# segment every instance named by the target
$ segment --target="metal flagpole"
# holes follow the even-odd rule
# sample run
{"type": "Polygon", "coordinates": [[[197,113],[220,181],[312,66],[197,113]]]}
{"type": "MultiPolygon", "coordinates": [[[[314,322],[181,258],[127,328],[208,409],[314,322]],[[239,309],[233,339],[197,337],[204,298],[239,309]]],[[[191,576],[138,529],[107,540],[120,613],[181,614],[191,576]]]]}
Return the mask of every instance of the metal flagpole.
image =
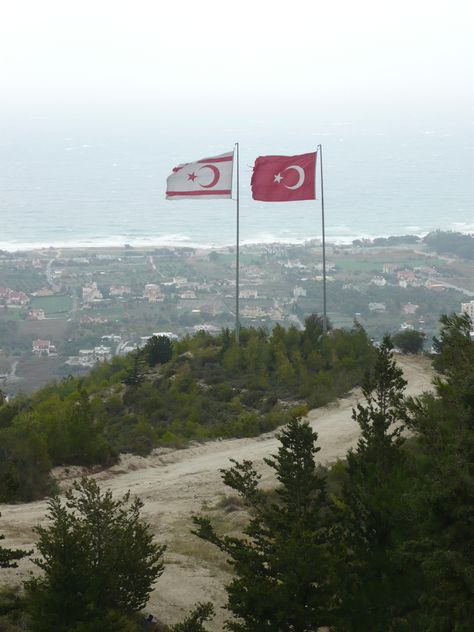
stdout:
{"type": "Polygon", "coordinates": [[[318,145],[320,156],[320,168],[321,190],[321,201],[322,223],[322,245],[323,267],[323,334],[327,333],[327,311],[326,288],[326,263],[325,240],[325,226],[324,203],[323,173],[323,165],[322,144],[318,145]]]}
{"type": "Polygon", "coordinates": [[[236,167],[236,313],[235,336],[236,343],[239,344],[239,331],[240,327],[239,316],[239,244],[239,233],[240,229],[239,222],[239,171],[239,142],[235,143],[236,167]]]}

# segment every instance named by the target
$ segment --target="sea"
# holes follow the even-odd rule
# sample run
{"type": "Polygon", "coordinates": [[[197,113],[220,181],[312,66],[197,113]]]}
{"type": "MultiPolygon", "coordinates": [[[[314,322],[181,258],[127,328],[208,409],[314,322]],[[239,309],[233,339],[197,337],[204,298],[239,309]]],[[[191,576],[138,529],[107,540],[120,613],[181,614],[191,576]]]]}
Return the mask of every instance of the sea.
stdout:
{"type": "MultiPolygon", "coordinates": [[[[159,129],[136,132],[90,130],[50,129],[34,133],[16,130],[2,135],[0,142],[0,249],[11,251],[45,247],[150,246],[184,246],[214,248],[234,245],[236,237],[236,204],[234,200],[165,200],[165,181],[174,165],[233,150],[230,133],[209,143],[202,137],[177,139],[159,129]]],[[[348,243],[357,238],[411,234],[423,235],[437,229],[474,233],[474,135],[464,129],[441,129],[420,127],[396,130],[358,129],[340,124],[316,131],[309,138],[265,136],[259,143],[258,134],[244,135],[240,144],[240,239],[242,244],[274,242],[299,243],[321,236],[321,181],[318,173],[318,200],[288,203],[264,203],[251,200],[250,181],[254,159],[261,154],[297,154],[314,150],[317,143],[322,143],[326,239],[331,242],[348,243]]]]}

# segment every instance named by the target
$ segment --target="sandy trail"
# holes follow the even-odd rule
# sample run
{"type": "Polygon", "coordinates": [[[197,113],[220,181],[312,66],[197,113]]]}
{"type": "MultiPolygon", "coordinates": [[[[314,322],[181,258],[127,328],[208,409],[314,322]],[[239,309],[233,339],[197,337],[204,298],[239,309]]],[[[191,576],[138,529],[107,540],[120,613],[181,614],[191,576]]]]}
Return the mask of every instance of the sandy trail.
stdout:
{"type": "MultiPolygon", "coordinates": [[[[117,494],[123,494],[128,490],[141,497],[145,505],[143,515],[151,525],[158,541],[168,544],[165,572],[158,582],[146,609],[167,623],[176,622],[198,601],[213,601],[219,613],[210,629],[221,630],[225,614],[219,607],[225,602],[224,582],[228,579],[224,562],[219,553],[190,534],[192,515],[213,506],[230,491],[222,483],[219,469],[228,467],[230,458],[252,460],[262,475],[263,484],[272,485],[271,471],[263,462],[264,458],[277,452],[278,442],[274,432],[255,438],[222,440],[196,445],[180,450],[157,450],[146,458],[125,455],[117,465],[96,475],[96,479],[117,494]]],[[[351,410],[361,398],[360,389],[355,389],[349,396],[323,408],[310,411],[308,419],[319,436],[319,458],[322,463],[327,463],[345,455],[347,449],[357,443],[358,427],[351,417],[351,410]]],[[[46,500],[22,505],[0,505],[0,532],[7,536],[4,545],[29,548],[34,545],[35,537],[31,528],[44,520],[46,500]]],[[[407,394],[414,395],[431,389],[432,371],[428,360],[415,357],[399,357],[398,360],[408,381],[407,394]]],[[[15,569],[1,571],[0,582],[14,584],[21,582],[34,567],[28,560],[15,569]]],[[[71,477],[80,471],[72,467],[63,482],[66,486],[71,477]]],[[[228,527],[232,528],[232,520],[238,520],[240,511],[230,515],[228,527]]]]}

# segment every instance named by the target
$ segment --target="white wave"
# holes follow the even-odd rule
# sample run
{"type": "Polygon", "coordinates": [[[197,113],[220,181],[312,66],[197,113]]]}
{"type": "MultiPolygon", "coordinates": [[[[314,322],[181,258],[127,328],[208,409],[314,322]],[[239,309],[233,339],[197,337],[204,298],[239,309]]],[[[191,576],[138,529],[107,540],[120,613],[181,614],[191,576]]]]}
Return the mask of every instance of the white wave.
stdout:
{"type": "Polygon", "coordinates": [[[451,225],[451,230],[453,230],[457,232],[466,233],[473,233],[474,231],[474,223],[462,222],[453,222],[451,225]]]}
{"type": "MultiPolygon", "coordinates": [[[[208,250],[235,246],[235,238],[228,236],[223,236],[219,239],[207,240],[194,237],[184,233],[167,233],[169,234],[141,236],[122,234],[108,236],[100,235],[92,237],[84,237],[43,240],[6,240],[0,241],[0,250],[11,252],[51,249],[84,248],[122,248],[126,245],[138,248],[171,247],[188,247],[208,250]]],[[[422,238],[429,231],[418,226],[406,226],[398,231],[391,231],[383,234],[379,231],[369,232],[358,232],[344,224],[326,228],[326,242],[341,245],[350,245],[354,239],[373,239],[377,237],[388,237],[392,235],[414,234],[422,238]]],[[[241,246],[276,243],[301,245],[311,240],[321,240],[321,232],[317,230],[314,232],[301,234],[290,230],[285,230],[277,232],[260,232],[251,237],[241,239],[241,246]]],[[[456,232],[469,233],[474,232],[474,224],[463,222],[454,222],[448,227],[456,232]]]]}

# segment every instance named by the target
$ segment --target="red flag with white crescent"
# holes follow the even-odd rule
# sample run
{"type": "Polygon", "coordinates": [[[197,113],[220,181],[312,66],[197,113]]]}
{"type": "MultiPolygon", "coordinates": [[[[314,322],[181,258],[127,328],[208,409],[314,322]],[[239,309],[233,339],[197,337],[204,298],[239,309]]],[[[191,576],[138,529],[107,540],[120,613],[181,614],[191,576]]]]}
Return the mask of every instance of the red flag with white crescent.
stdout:
{"type": "Polygon", "coordinates": [[[317,152],[292,156],[271,155],[258,157],[255,162],[251,183],[253,199],[263,201],[273,202],[284,201],[282,202],[316,199],[316,170],[317,152]]]}
{"type": "Polygon", "coordinates": [[[184,163],[174,168],[172,173],[167,179],[166,199],[172,199],[195,198],[193,199],[231,198],[232,193],[233,151],[224,154],[188,163],[184,163]]]}

